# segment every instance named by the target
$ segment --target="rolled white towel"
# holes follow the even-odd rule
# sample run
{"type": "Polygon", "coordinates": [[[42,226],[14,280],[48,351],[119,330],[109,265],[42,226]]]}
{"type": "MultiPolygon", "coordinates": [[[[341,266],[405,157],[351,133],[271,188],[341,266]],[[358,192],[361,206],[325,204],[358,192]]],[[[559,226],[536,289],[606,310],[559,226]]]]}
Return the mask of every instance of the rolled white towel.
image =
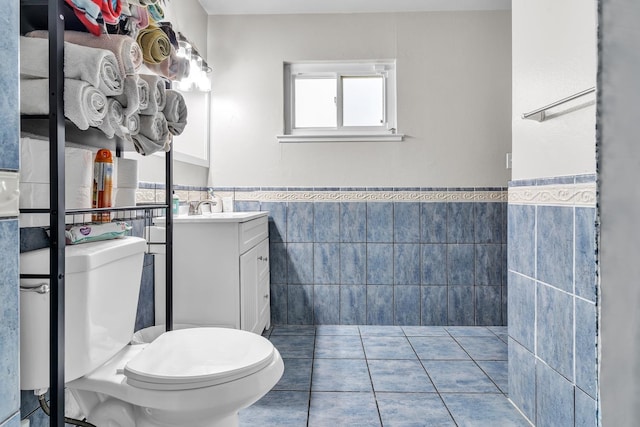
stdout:
{"type": "Polygon", "coordinates": [[[187,107],[185,103],[183,95],[179,92],[170,89],[166,91],[166,104],[163,112],[167,120],[169,132],[174,135],[179,135],[183,132],[187,122],[187,107]]]}
{"type": "Polygon", "coordinates": [[[150,92],[149,85],[146,80],[141,78],[137,78],[137,85],[139,101],[139,107],[137,111],[139,113],[144,110],[145,110],[149,107],[150,97],[150,92]]]}
{"type": "Polygon", "coordinates": [[[97,127],[102,130],[107,137],[111,138],[115,135],[122,137],[126,134],[129,134],[128,130],[124,121],[125,117],[122,106],[115,98],[108,98],[107,103],[107,113],[103,122],[103,123],[97,127]]]}
{"type": "Polygon", "coordinates": [[[148,83],[149,89],[149,102],[147,108],[140,108],[140,115],[154,115],[164,109],[166,102],[166,84],[164,79],[157,75],[140,74],[139,77],[148,83]]]}
{"type": "Polygon", "coordinates": [[[140,92],[138,82],[138,77],[134,75],[135,76],[127,76],[124,80],[124,89],[122,94],[115,97],[116,100],[120,103],[123,108],[123,116],[128,117],[137,112],[140,107],[140,92]]]}
{"type": "MultiPolygon", "coordinates": [[[[123,94],[123,78],[120,72],[117,60],[114,54],[108,50],[78,45],[64,42],[64,68],[65,78],[86,81],[101,91],[108,96],[123,94]]],[[[48,57],[49,50],[48,39],[28,37],[20,37],[20,73],[22,78],[49,78],[48,57]]]]}
{"type": "Polygon", "coordinates": [[[164,150],[166,146],[170,143],[170,135],[165,117],[161,112],[153,115],[140,115],[140,130],[138,135],[132,135],[136,150],[139,154],[148,155],[160,150],[164,150]]]}
{"type": "Polygon", "coordinates": [[[125,119],[127,130],[128,128],[129,134],[130,136],[134,136],[139,134],[140,128],[140,118],[139,114],[135,113],[125,118],[127,119],[125,119]]]}
{"type": "MultiPolygon", "coordinates": [[[[133,75],[141,68],[143,61],[143,56],[141,48],[134,39],[126,35],[112,34],[104,34],[98,37],[86,32],[72,31],[64,31],[64,38],[65,42],[69,42],[74,44],[96,48],[106,49],[114,53],[118,62],[122,76],[133,75]]],[[[44,30],[36,30],[26,34],[27,37],[48,38],[48,31],[44,30]]]]}
{"type": "MultiPolygon", "coordinates": [[[[107,98],[103,93],[85,81],[64,78],[64,115],[80,129],[85,130],[92,126],[96,127],[102,124],[107,112],[107,98]]],[[[45,79],[20,79],[20,110],[22,114],[33,115],[44,115],[49,114],[48,94],[49,90],[49,81],[45,79]]]]}

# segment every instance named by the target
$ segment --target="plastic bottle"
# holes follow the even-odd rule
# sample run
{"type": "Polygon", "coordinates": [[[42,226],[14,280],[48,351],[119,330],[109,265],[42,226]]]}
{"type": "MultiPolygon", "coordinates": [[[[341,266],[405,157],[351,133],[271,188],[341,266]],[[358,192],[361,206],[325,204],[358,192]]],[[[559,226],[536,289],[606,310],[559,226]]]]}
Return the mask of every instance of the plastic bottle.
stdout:
{"type": "MultiPolygon", "coordinates": [[[[113,158],[110,150],[106,149],[100,149],[96,155],[94,163],[93,195],[92,204],[92,208],[104,208],[112,206],[113,166],[113,158]]],[[[92,214],[92,221],[97,222],[110,222],[110,212],[100,212],[92,214]]]]}
{"type": "Polygon", "coordinates": [[[173,215],[178,215],[179,213],[179,197],[175,194],[175,190],[173,193],[172,200],[172,211],[173,215]]]}

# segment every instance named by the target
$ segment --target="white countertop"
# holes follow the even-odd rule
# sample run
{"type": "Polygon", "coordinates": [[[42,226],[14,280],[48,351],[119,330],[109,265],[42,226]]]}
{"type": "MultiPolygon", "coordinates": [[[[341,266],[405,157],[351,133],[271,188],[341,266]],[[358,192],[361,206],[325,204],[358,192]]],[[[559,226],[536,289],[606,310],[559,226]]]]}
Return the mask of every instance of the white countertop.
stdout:
{"type": "MultiPolygon", "coordinates": [[[[269,211],[252,211],[250,212],[232,212],[212,213],[208,213],[200,215],[177,215],[173,216],[173,223],[198,223],[221,222],[236,222],[240,223],[267,216],[269,211]]],[[[159,217],[154,219],[154,223],[157,225],[165,225],[165,217],[159,217]]]]}

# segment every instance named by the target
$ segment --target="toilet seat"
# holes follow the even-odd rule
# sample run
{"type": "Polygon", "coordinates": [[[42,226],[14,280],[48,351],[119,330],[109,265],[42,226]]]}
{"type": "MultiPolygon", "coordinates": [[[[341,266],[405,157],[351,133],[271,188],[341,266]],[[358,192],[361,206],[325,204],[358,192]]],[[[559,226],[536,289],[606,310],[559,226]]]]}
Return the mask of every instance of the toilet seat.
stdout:
{"type": "Polygon", "coordinates": [[[126,364],[124,371],[128,384],[134,387],[153,390],[186,390],[212,386],[236,380],[257,372],[271,364],[275,356],[275,349],[267,339],[250,332],[234,329],[201,327],[190,329],[183,329],[166,332],[149,344],[126,364]]]}

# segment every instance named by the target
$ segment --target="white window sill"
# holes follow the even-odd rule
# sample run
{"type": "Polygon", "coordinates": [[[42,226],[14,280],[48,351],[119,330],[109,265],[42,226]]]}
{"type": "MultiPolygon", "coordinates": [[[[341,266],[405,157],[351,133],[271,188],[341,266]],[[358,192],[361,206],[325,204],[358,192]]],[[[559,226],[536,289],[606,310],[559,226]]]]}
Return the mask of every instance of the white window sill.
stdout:
{"type": "Polygon", "coordinates": [[[358,142],[399,141],[403,141],[405,134],[344,134],[322,135],[277,135],[277,138],[280,143],[296,143],[319,142],[358,142]]]}

